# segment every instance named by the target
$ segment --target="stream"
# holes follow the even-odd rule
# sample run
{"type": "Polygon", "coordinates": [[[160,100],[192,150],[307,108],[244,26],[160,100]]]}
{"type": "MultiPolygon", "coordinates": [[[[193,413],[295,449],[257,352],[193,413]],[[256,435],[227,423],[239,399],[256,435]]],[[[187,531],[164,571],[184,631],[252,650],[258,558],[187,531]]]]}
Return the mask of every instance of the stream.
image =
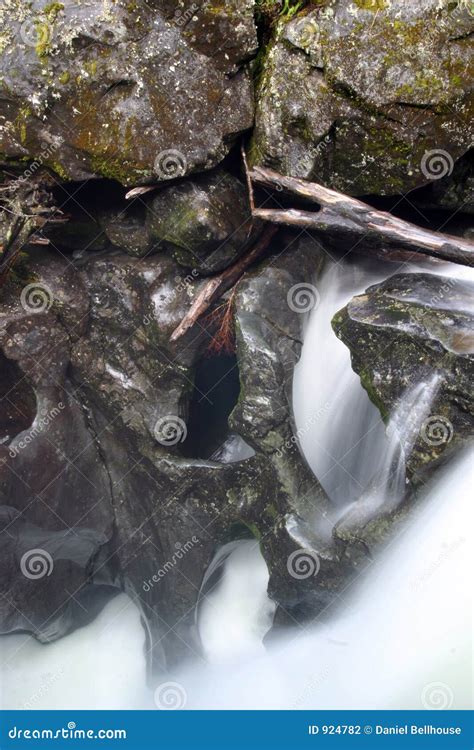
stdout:
{"type": "MultiPolygon", "coordinates": [[[[2,708],[151,708],[155,708],[165,685],[167,707],[254,709],[468,708],[470,704],[470,601],[464,573],[472,568],[470,554],[472,455],[459,455],[425,488],[423,497],[402,531],[372,563],[367,571],[341,594],[340,605],[329,621],[315,620],[268,639],[275,608],[266,593],[268,572],[255,540],[234,541],[219,551],[209,573],[220,569],[221,576],[206,590],[205,581],[196,619],[204,656],[163,678],[154,691],[145,685],[144,633],[137,608],[125,594],[113,598],[93,623],[56,642],[44,647],[27,635],[11,635],[0,638],[2,685],[0,696],[2,708]]],[[[331,318],[353,296],[400,270],[396,264],[359,260],[330,263],[316,284],[321,302],[308,319],[302,355],[294,375],[294,413],[301,449],[333,504],[335,519],[369,487],[372,479],[398,467],[390,479],[396,497],[403,491],[404,466],[399,446],[408,411],[423,420],[437,387],[436,374],[407,393],[387,429],[351,368],[349,352],[330,329],[331,318]]],[[[403,264],[403,271],[421,271],[473,279],[470,269],[438,263],[428,263],[421,267],[403,264]]],[[[410,435],[403,434],[404,445],[409,444],[410,435]]]]}

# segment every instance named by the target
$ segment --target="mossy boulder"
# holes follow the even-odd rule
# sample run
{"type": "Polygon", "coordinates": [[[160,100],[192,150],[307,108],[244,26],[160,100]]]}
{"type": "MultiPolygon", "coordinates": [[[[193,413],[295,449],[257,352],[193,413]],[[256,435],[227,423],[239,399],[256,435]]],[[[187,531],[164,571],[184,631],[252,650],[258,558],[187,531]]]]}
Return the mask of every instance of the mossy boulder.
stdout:
{"type": "Polygon", "coordinates": [[[453,452],[474,438],[474,395],[472,389],[474,370],[474,327],[473,284],[459,279],[420,273],[396,275],[381,284],[371,287],[362,295],[356,297],[333,318],[333,326],[338,336],[350,349],[353,369],[360,377],[363,385],[386,421],[402,403],[402,399],[413,398],[415,405],[406,419],[418,419],[411,424],[403,423],[407,473],[410,479],[423,478],[453,452]]]}
{"type": "Polygon", "coordinates": [[[247,248],[255,233],[252,227],[247,191],[242,182],[224,170],[218,169],[209,174],[205,174],[160,191],[148,205],[147,218],[147,230],[154,244],[170,250],[176,261],[186,268],[195,270],[202,274],[209,274],[221,270],[236,260],[247,248]]]}
{"type": "Polygon", "coordinates": [[[257,99],[256,131],[253,141],[253,161],[276,169],[284,174],[312,179],[353,195],[372,194],[397,194],[425,185],[451,173],[457,159],[467,151],[472,141],[470,122],[472,115],[472,72],[469,35],[474,30],[474,20],[467,3],[448,0],[411,0],[371,1],[333,0],[321,7],[306,11],[287,23],[280,23],[264,58],[257,99]]]}
{"type": "Polygon", "coordinates": [[[253,125],[253,89],[246,63],[256,50],[256,34],[253,17],[253,0],[225,3],[206,0],[198,5],[187,0],[177,3],[120,0],[110,3],[70,0],[47,4],[37,0],[26,4],[19,0],[8,0],[0,10],[0,155],[3,163],[38,161],[54,170],[64,180],[80,180],[102,175],[128,185],[165,180],[213,167],[225,156],[237,135],[253,125]]]}

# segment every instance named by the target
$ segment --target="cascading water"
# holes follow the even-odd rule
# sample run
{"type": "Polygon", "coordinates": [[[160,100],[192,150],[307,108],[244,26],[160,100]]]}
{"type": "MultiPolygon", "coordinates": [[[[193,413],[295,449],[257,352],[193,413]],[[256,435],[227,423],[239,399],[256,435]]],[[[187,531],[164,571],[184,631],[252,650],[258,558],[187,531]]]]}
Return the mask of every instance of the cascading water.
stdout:
{"type": "Polygon", "coordinates": [[[369,264],[334,263],[327,268],[318,286],[319,305],[308,322],[301,359],[295,370],[293,394],[294,414],[300,437],[300,445],[313,471],[333,502],[340,506],[357,499],[380,464],[385,450],[385,428],[378,411],[361,387],[358,376],[351,370],[349,353],[346,347],[331,331],[331,320],[335,313],[345,305],[350,298],[388,276],[385,264],[369,264]]]}
{"type": "MultiPolygon", "coordinates": [[[[269,576],[255,541],[235,542],[218,553],[204,584],[196,619],[206,658],[205,665],[187,665],[172,676],[185,690],[188,708],[421,708],[440,701],[445,707],[466,708],[470,705],[469,630],[469,592],[460,573],[470,569],[468,530],[472,512],[469,500],[471,455],[458,457],[426,490],[425,498],[407,523],[407,527],[345,596],[331,622],[307,624],[286,634],[266,649],[261,643],[271,624],[274,606],[265,593],[269,576]]],[[[391,418],[388,431],[351,368],[349,352],[330,330],[331,317],[354,295],[401,269],[391,264],[358,261],[330,264],[318,285],[321,303],[308,322],[302,356],[294,377],[294,409],[301,449],[335,506],[342,510],[358,498],[376,476],[381,477],[374,494],[390,491],[397,498],[403,490],[404,470],[402,445],[409,449],[414,427],[426,416],[439,384],[436,375],[408,391],[391,418]]],[[[124,594],[110,602],[95,622],[46,648],[27,636],[13,635],[0,638],[0,656],[3,679],[2,706],[13,708],[154,708],[153,695],[145,686],[144,636],[137,609],[124,594]],[[92,691],[89,673],[97,674],[97,658],[103,659],[102,680],[95,677],[92,691]]],[[[469,269],[434,263],[430,271],[460,278],[473,274],[469,269]]],[[[404,266],[410,272],[422,269],[404,266]]]]}

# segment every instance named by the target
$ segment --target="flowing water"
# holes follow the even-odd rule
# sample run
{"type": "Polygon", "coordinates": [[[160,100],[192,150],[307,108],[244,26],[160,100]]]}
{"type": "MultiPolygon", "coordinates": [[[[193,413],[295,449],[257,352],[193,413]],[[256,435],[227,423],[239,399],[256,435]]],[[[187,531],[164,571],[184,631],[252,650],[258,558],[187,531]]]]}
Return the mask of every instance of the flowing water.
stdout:
{"type": "MultiPolygon", "coordinates": [[[[204,582],[196,619],[206,658],[162,679],[175,681],[189,708],[375,708],[470,707],[470,591],[464,575],[473,568],[470,553],[472,456],[463,454],[436,476],[402,534],[372,563],[370,569],[343,594],[340,610],[329,622],[310,622],[285,634],[266,648],[262,640],[270,628],[275,607],[266,594],[268,573],[255,541],[235,542],[220,550],[204,582]]],[[[318,285],[321,303],[308,322],[303,351],[294,379],[294,408],[301,448],[337,510],[356,500],[375,476],[387,478],[377,484],[398,498],[403,490],[404,466],[400,442],[409,448],[413,427],[425,418],[439,385],[436,375],[408,390],[386,428],[350,366],[349,352],[330,330],[330,318],[353,296],[399,270],[392,264],[358,262],[331,263],[318,285]]],[[[124,594],[112,600],[92,624],[57,642],[44,647],[23,634],[0,638],[1,703],[4,708],[155,708],[153,693],[145,686],[144,635],[137,609],[124,594]]],[[[429,268],[403,267],[403,271],[426,271],[464,278],[470,270],[438,263],[429,268]]]]}

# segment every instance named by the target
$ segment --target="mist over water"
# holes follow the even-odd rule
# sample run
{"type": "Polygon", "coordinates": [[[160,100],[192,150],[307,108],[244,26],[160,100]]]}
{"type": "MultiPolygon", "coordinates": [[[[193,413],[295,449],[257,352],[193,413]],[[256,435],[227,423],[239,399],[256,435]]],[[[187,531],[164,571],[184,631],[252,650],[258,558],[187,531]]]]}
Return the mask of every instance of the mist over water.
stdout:
{"type": "MultiPolygon", "coordinates": [[[[203,644],[203,657],[157,679],[157,683],[175,681],[184,692],[186,708],[295,708],[468,708],[471,704],[471,651],[470,592],[464,574],[471,570],[473,454],[464,453],[436,475],[401,533],[342,596],[340,606],[329,621],[306,623],[283,634],[270,647],[262,643],[271,626],[274,608],[266,593],[268,573],[256,541],[235,542],[220,550],[204,583],[195,621],[203,644]],[[443,706],[429,706],[440,699],[443,706]]],[[[330,264],[317,285],[321,301],[308,322],[302,356],[294,377],[294,411],[302,451],[337,509],[355,501],[370,484],[371,479],[398,464],[395,482],[404,477],[404,465],[398,449],[407,411],[423,420],[437,388],[436,376],[406,393],[387,430],[350,366],[349,352],[330,329],[331,318],[352,296],[398,271],[394,264],[361,262],[330,264]]],[[[138,610],[129,598],[121,594],[108,604],[94,622],[57,642],[44,647],[29,636],[15,635],[0,637],[0,699],[2,708],[155,708],[154,690],[145,684],[144,632],[138,610]]],[[[465,278],[471,270],[442,263],[424,269],[404,265],[403,271],[420,270],[465,278]]]]}

